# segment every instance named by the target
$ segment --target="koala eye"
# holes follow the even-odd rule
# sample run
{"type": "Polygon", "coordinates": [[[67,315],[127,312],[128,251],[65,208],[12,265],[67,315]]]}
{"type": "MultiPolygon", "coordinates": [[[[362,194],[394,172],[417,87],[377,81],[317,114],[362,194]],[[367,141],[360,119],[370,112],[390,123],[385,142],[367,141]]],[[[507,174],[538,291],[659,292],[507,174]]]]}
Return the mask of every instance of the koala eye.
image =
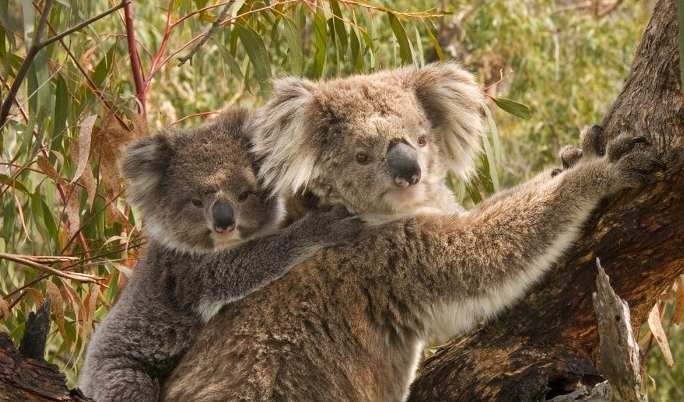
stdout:
{"type": "Polygon", "coordinates": [[[238,202],[242,202],[244,201],[249,197],[250,193],[248,191],[244,191],[238,195],[238,202]]]}
{"type": "Polygon", "coordinates": [[[360,152],[356,154],[356,162],[362,165],[364,165],[370,163],[371,159],[370,156],[362,152],[360,152]]]}
{"type": "Polygon", "coordinates": [[[427,140],[425,136],[423,135],[422,135],[418,138],[418,142],[419,146],[425,146],[427,144],[427,140]]]}
{"type": "Polygon", "coordinates": [[[192,199],[191,202],[193,206],[197,207],[201,207],[203,206],[203,202],[199,199],[192,199]]]}

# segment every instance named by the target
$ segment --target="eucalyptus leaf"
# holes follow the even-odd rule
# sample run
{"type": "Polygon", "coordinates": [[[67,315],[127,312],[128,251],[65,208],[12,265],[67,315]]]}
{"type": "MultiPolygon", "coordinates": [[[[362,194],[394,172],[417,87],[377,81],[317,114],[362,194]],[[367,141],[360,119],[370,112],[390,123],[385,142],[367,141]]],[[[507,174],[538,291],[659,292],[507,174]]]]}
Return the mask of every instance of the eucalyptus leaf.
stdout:
{"type": "Polygon", "coordinates": [[[498,107],[507,112],[513,115],[521,118],[527,120],[531,119],[531,112],[529,108],[525,105],[514,101],[509,99],[501,98],[495,98],[493,97],[491,98],[498,107]]]}

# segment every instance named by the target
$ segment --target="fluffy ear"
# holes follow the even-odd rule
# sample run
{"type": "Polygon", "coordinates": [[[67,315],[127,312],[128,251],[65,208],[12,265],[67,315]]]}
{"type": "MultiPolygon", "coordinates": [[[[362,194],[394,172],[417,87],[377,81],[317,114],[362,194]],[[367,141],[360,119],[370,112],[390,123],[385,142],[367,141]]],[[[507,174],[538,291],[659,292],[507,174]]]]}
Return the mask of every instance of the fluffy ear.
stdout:
{"type": "Polygon", "coordinates": [[[482,94],[472,75],[454,63],[435,63],[426,66],[419,70],[414,70],[409,73],[409,83],[414,89],[418,99],[435,129],[442,133],[447,149],[450,168],[458,175],[463,178],[467,178],[475,172],[475,155],[481,150],[481,137],[484,132],[482,118],[484,99],[482,94]]]}
{"type": "Polygon", "coordinates": [[[274,85],[273,96],[266,105],[257,112],[254,122],[255,132],[253,151],[261,162],[259,174],[264,185],[272,189],[273,193],[289,198],[290,196],[301,192],[307,187],[308,183],[317,177],[316,160],[320,153],[314,140],[317,103],[313,95],[315,84],[310,81],[292,77],[275,80],[274,85]]]}
{"type": "Polygon", "coordinates": [[[173,148],[170,139],[162,133],[152,137],[144,138],[138,140],[124,150],[123,156],[121,162],[121,171],[124,177],[130,180],[131,182],[127,190],[127,196],[130,202],[139,206],[160,183],[168,167],[171,158],[173,154],[173,148]]]}

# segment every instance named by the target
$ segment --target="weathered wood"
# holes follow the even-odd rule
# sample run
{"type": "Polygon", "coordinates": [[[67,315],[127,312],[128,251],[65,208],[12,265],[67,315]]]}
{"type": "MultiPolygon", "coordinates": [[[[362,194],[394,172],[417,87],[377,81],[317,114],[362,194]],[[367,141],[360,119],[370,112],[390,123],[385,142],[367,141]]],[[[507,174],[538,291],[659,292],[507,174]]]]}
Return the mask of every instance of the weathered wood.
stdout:
{"type": "Polygon", "coordinates": [[[61,373],[56,365],[48,363],[44,360],[45,337],[49,328],[50,301],[46,298],[46,303],[39,309],[37,314],[30,313],[26,331],[22,341],[21,352],[16,349],[8,334],[0,331],[0,402],[17,402],[52,401],[86,402],[91,400],[85,397],[78,391],[70,391],[66,385],[66,377],[61,373]]]}
{"type": "Polygon", "coordinates": [[[590,389],[601,380],[597,371],[599,343],[596,319],[592,306],[591,294],[595,289],[595,258],[600,257],[609,274],[616,293],[628,303],[632,313],[631,324],[635,331],[646,319],[659,294],[678,276],[684,272],[684,151],[684,124],[677,44],[677,9],[675,0],[661,0],[655,7],[652,19],[637,50],[633,64],[623,90],[602,122],[605,131],[603,141],[623,131],[632,131],[648,137],[657,148],[668,167],[663,181],[621,195],[605,202],[585,227],[583,235],[571,252],[557,264],[551,275],[516,306],[471,334],[454,339],[426,361],[412,387],[409,401],[466,401],[485,400],[508,401],[538,401],[569,393],[585,384],[590,389]]]}
{"type": "Polygon", "coordinates": [[[634,337],[630,323],[630,312],[626,302],[617,296],[610,285],[608,277],[597,259],[598,274],[596,280],[597,291],[592,296],[595,311],[597,316],[599,339],[599,373],[608,380],[614,393],[616,402],[646,402],[647,398],[643,394],[639,363],[639,347],[634,337]]]}
{"type": "Polygon", "coordinates": [[[46,298],[42,305],[36,313],[30,311],[25,327],[24,334],[20,342],[19,351],[23,356],[39,360],[44,360],[47,335],[49,330],[50,320],[51,302],[50,298],[46,298]]]}

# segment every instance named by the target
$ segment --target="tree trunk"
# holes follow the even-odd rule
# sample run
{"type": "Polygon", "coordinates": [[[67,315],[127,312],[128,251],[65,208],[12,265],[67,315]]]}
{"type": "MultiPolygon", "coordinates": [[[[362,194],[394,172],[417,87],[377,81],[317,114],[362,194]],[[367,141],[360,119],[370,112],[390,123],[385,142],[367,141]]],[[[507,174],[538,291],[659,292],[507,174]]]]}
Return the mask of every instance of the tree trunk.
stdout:
{"type": "Polygon", "coordinates": [[[682,146],[684,137],[684,111],[682,104],[677,35],[677,6],[675,0],[660,0],[638,49],[623,90],[602,122],[605,131],[603,141],[624,131],[647,136],[668,167],[663,181],[606,201],[585,227],[583,235],[566,257],[561,260],[546,280],[535,287],[521,303],[483,326],[474,333],[453,339],[425,363],[411,389],[410,401],[536,401],[571,392],[578,382],[591,385],[601,380],[597,372],[599,339],[591,294],[595,291],[596,257],[600,259],[618,296],[627,301],[631,310],[631,324],[636,333],[660,295],[684,270],[684,157],[682,146]]]}

